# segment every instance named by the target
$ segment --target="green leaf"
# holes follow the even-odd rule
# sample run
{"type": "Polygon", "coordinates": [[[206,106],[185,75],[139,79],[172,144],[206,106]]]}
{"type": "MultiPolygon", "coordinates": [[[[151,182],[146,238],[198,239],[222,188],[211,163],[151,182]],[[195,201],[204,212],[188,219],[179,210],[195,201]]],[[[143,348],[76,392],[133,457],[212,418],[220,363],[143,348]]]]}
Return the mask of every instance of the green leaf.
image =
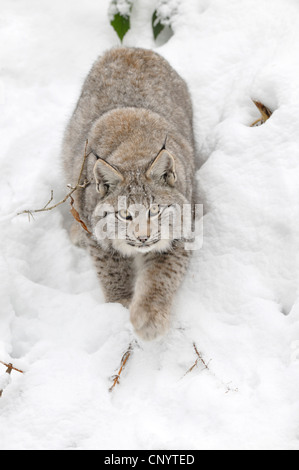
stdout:
{"type": "Polygon", "coordinates": [[[157,11],[155,10],[152,17],[152,27],[155,40],[158,36],[165,27],[165,26],[158,21],[157,11]]]}
{"type": "Polygon", "coordinates": [[[120,15],[120,13],[116,13],[111,23],[111,24],[122,42],[125,35],[129,30],[130,28],[130,17],[125,17],[120,15]]]}

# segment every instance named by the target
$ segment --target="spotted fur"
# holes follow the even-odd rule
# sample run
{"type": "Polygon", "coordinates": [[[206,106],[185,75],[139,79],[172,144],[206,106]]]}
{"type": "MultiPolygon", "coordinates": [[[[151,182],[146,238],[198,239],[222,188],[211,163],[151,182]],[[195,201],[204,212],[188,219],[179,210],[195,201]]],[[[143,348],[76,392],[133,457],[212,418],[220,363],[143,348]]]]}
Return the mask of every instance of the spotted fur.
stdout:
{"type": "Polygon", "coordinates": [[[161,56],[149,50],[130,48],[118,48],[110,51],[96,61],[85,81],[79,100],[65,132],[62,154],[67,182],[74,185],[79,175],[86,139],[90,153],[81,178],[91,182],[86,188],[75,192],[75,206],[92,235],[82,231],[80,224],[71,228],[72,241],[85,245],[92,256],[107,302],[119,302],[129,308],[132,323],[139,337],[149,341],[166,332],[170,324],[172,302],[188,266],[189,252],[185,250],[183,241],[178,236],[160,240],[162,224],[171,224],[182,205],[194,202],[195,186],[195,155],[192,122],[192,106],[186,83],[161,56]],[[149,222],[136,224],[135,216],[130,213],[124,221],[119,216],[119,198],[125,198],[127,209],[136,205],[144,206],[146,217],[150,217],[149,209],[154,206],[155,212],[160,211],[156,219],[157,223],[149,226],[149,222]],[[104,219],[108,232],[115,226],[126,234],[125,239],[111,238],[102,239],[99,234],[104,219]]]}

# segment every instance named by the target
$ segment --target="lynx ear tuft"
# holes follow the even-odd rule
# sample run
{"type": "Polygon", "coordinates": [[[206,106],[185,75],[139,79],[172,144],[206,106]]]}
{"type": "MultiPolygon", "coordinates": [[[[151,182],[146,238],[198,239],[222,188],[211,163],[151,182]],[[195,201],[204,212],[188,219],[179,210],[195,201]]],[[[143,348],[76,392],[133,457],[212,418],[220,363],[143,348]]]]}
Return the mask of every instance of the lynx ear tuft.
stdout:
{"type": "Polygon", "coordinates": [[[166,149],[162,149],[150,166],[146,173],[146,177],[158,180],[171,186],[174,186],[175,182],[176,182],[177,178],[175,170],[175,159],[166,149]]]}
{"type": "Polygon", "coordinates": [[[94,166],[93,170],[96,182],[96,189],[99,194],[104,197],[108,191],[110,187],[115,187],[119,183],[123,181],[124,179],[123,175],[119,171],[119,170],[104,160],[100,158],[98,158],[94,166]]]}

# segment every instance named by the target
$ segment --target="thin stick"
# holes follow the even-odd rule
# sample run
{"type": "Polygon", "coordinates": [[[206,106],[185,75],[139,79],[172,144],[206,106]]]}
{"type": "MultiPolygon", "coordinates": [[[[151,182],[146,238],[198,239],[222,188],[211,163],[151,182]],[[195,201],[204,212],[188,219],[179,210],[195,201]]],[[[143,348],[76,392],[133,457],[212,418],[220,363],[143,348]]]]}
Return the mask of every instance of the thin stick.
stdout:
{"type": "Polygon", "coordinates": [[[198,364],[198,362],[202,362],[201,363],[204,367],[204,369],[208,369],[209,371],[209,366],[208,368],[209,362],[207,365],[206,363],[202,357],[200,353],[199,353],[195,343],[193,343],[193,347],[196,354],[197,355],[197,359],[196,359],[194,364],[190,367],[184,375],[184,376],[191,372],[198,364]]]}
{"type": "Polygon", "coordinates": [[[11,363],[7,364],[4,362],[0,360],[0,363],[4,365],[6,367],[12,370],[14,370],[18,372],[23,374],[25,372],[21,370],[14,367],[13,367],[11,363]]]}
{"type": "Polygon", "coordinates": [[[50,199],[46,205],[42,208],[41,209],[29,210],[25,210],[18,213],[16,214],[19,215],[24,214],[28,214],[29,217],[33,217],[33,213],[37,213],[41,212],[50,211],[54,209],[60,205],[64,203],[71,197],[74,192],[80,188],[81,189],[85,189],[90,183],[90,182],[86,180],[82,183],[80,183],[85,163],[85,162],[87,158],[90,154],[92,152],[87,153],[88,140],[86,140],[84,153],[82,165],[80,171],[80,172],[77,183],[75,187],[71,187],[71,191],[69,191],[63,199],[57,203],[53,205],[49,206],[53,199],[53,190],[51,190],[51,195],[50,199]]]}
{"type": "Polygon", "coordinates": [[[112,392],[117,383],[118,385],[119,383],[119,381],[121,373],[122,373],[129,358],[130,357],[133,350],[133,343],[131,342],[127,350],[123,355],[121,361],[121,365],[117,375],[116,375],[112,378],[114,379],[113,382],[112,386],[109,389],[109,391],[112,392]]]}
{"type": "MultiPolygon", "coordinates": [[[[13,366],[11,363],[7,364],[1,361],[0,362],[7,367],[6,373],[9,376],[11,375],[12,370],[15,370],[22,373],[24,372],[20,370],[13,367],[13,366]]],[[[10,382],[10,377],[5,377],[4,382],[2,380],[2,387],[0,390],[0,398],[2,397],[4,389],[5,389],[10,382]]]]}
{"type": "Polygon", "coordinates": [[[53,199],[53,190],[51,190],[51,195],[50,199],[46,205],[45,204],[44,209],[46,209],[52,201],[53,199]]]}
{"type": "Polygon", "coordinates": [[[199,352],[195,343],[193,343],[193,347],[197,357],[194,364],[189,368],[182,378],[184,377],[194,369],[198,364],[199,362],[205,367],[201,370],[208,370],[208,373],[212,376],[225,388],[226,392],[225,391],[226,394],[232,391],[234,392],[238,392],[238,388],[232,388],[227,384],[217,377],[214,372],[213,373],[209,367],[210,362],[206,363],[199,352]]]}
{"type": "Polygon", "coordinates": [[[252,123],[250,127],[253,127],[260,122],[262,124],[263,124],[271,117],[272,113],[272,111],[263,104],[257,101],[253,100],[252,100],[256,107],[257,107],[261,114],[261,117],[252,123]]]}
{"type": "Polygon", "coordinates": [[[264,122],[262,118],[258,118],[257,120],[252,123],[250,127],[252,127],[256,126],[256,123],[257,125],[260,121],[262,125],[264,122]]]}
{"type": "Polygon", "coordinates": [[[206,370],[207,368],[208,370],[208,366],[209,362],[207,365],[201,355],[198,351],[195,343],[193,343],[193,345],[195,352],[198,357],[198,359],[197,360],[201,362],[206,370]]]}

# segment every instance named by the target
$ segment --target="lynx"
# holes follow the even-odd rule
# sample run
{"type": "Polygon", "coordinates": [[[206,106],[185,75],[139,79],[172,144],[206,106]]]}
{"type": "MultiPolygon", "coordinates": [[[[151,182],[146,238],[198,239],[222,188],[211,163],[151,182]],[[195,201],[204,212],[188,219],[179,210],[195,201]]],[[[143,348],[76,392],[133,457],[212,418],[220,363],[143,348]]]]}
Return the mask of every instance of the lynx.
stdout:
{"type": "Polygon", "coordinates": [[[88,155],[82,177],[90,182],[88,186],[75,192],[75,207],[91,233],[86,233],[76,221],[71,230],[71,237],[75,243],[84,244],[92,256],[107,302],[118,302],[129,308],[131,321],[137,335],[144,340],[152,340],[166,332],[170,326],[173,298],[187,270],[190,253],[185,247],[183,238],[173,233],[177,222],[181,220],[180,209],[185,204],[193,204],[195,191],[195,153],[192,120],[192,107],[189,93],[185,82],[161,56],[149,50],[122,47],[110,50],[95,62],[84,83],[79,100],[65,132],[62,149],[62,155],[67,182],[74,185],[80,171],[85,145],[88,140],[88,155]],[[168,236],[161,236],[164,228],[168,228],[168,236]]]}

